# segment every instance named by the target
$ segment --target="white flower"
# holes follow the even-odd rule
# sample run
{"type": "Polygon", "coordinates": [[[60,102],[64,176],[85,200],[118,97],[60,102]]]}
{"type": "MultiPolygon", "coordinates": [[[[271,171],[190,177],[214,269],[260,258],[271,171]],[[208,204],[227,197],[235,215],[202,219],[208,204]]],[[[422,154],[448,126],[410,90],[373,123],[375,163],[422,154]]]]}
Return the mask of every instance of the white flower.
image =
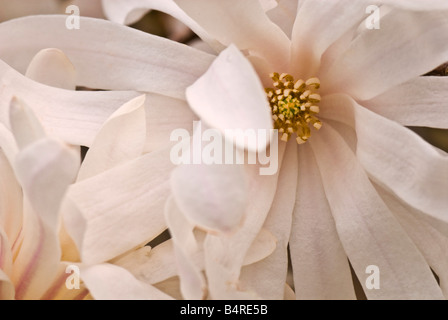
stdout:
{"type": "MultiPolygon", "coordinates": [[[[386,1],[392,8],[382,17],[380,30],[364,30],[365,8],[372,3],[367,1],[301,1],[296,14],[285,14],[284,6],[294,6],[296,1],[279,1],[279,6],[266,14],[258,1],[180,0],[141,2],[140,6],[166,11],[180,19],[221,55],[217,57],[189,47],[100,20],[82,19],[82,28],[73,33],[63,28],[65,17],[31,17],[0,24],[0,40],[7,39],[9,30],[14,29],[16,35],[8,47],[0,48],[0,58],[21,72],[35,53],[42,48],[57,47],[65,51],[77,70],[76,84],[94,88],[146,92],[146,140],[141,157],[80,182],[69,191],[68,197],[76,206],[82,223],[67,224],[83,259],[99,262],[114,258],[117,253],[132,249],[157,236],[167,225],[161,213],[170,194],[169,177],[173,167],[169,159],[169,133],[176,128],[190,128],[194,116],[185,101],[185,89],[192,109],[211,126],[222,130],[239,126],[243,128],[265,128],[273,125],[266,120],[271,116],[263,88],[273,86],[268,74],[285,72],[304,80],[317,76],[320,80],[320,131],[313,130],[307,143],[298,146],[293,139],[281,145],[281,166],[278,176],[259,176],[256,166],[249,166],[243,176],[248,186],[243,225],[232,235],[195,233],[193,244],[205,244],[198,249],[187,246],[177,253],[178,261],[193,262],[190,269],[180,271],[183,282],[194,280],[182,289],[183,293],[197,296],[203,289],[204,282],[197,270],[205,269],[210,298],[253,297],[253,292],[264,298],[284,298],[288,260],[287,248],[289,244],[294,277],[294,290],[297,298],[355,298],[347,255],[361,283],[365,286],[366,266],[377,265],[381,272],[381,290],[364,290],[368,298],[444,298],[448,277],[444,260],[447,198],[447,155],[429,145],[402,125],[415,125],[447,128],[448,120],[445,114],[446,79],[417,77],[448,60],[448,51],[446,11],[448,7],[444,0],[431,2],[431,8],[419,1],[386,1]],[[440,279],[440,288],[431,273],[430,266],[440,279]],[[408,29],[398,32],[403,25],[410,25],[408,29]],[[193,251],[200,256],[183,255],[193,251]]],[[[62,103],[59,110],[44,113],[39,107],[46,98],[29,89],[25,94],[33,96],[33,107],[47,129],[69,142],[90,146],[101,125],[114,110],[103,104],[95,108],[95,118],[85,109],[73,109],[74,103],[62,103]],[[61,122],[52,121],[59,114],[61,122]]],[[[192,222],[188,221],[184,229],[178,227],[177,242],[192,239],[192,222]]],[[[170,278],[148,279],[149,275],[134,265],[133,276],[150,284],[170,278]]],[[[169,206],[185,194],[180,193],[167,201],[167,223],[178,208],[169,206]]],[[[224,185],[215,178],[209,182],[216,187],[232,187],[232,180],[224,185]]],[[[12,90],[3,79],[1,100],[12,90]]],[[[2,64],[2,78],[15,74],[2,64]]],[[[219,197],[215,205],[224,206],[226,197],[219,197]]],[[[190,204],[186,201],[179,220],[190,204]]],[[[168,268],[168,263],[159,262],[160,268],[168,268]]],[[[203,183],[196,186],[204,195],[203,183]]],[[[214,212],[203,212],[204,219],[214,212]]]]}

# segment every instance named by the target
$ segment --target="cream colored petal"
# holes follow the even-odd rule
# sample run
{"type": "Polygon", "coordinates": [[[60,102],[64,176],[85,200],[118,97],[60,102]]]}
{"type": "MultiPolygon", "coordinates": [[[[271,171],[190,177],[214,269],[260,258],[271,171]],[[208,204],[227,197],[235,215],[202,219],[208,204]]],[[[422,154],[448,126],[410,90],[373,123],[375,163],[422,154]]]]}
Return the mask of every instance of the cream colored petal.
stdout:
{"type": "Polygon", "coordinates": [[[448,128],[447,106],[448,92],[448,77],[443,77],[427,76],[425,77],[417,77],[402,84],[392,88],[380,95],[370,100],[362,102],[362,105],[372,111],[406,126],[422,126],[438,128],[448,128]]]}
{"type": "Polygon", "coordinates": [[[337,133],[329,124],[322,127],[318,135],[313,136],[312,147],[321,173],[324,188],[336,225],[339,237],[368,299],[443,299],[443,295],[427,263],[419,251],[379,196],[356,157],[337,133]],[[380,289],[369,288],[369,266],[377,266],[380,273],[380,289]]]}
{"type": "Polygon", "coordinates": [[[22,18],[6,22],[0,25],[0,42],[8,41],[9,45],[0,48],[0,58],[17,70],[23,72],[33,56],[40,50],[46,48],[57,48],[63,51],[72,62],[77,72],[77,85],[98,89],[125,90],[132,90],[165,94],[177,98],[183,98],[185,89],[207,70],[214,57],[201,51],[189,47],[185,45],[104,20],[80,17],[80,28],[76,30],[71,30],[65,27],[67,16],[51,15],[53,16],[35,16],[22,18]],[[14,39],[10,38],[10,30],[14,30],[14,39]]]}
{"type": "Polygon", "coordinates": [[[65,54],[61,50],[53,48],[45,49],[40,51],[33,57],[27,69],[25,74],[28,78],[46,85],[69,90],[76,90],[76,72],[73,65],[65,54]]]}
{"type": "MultiPolygon", "coordinates": [[[[58,137],[70,144],[90,146],[96,134],[107,118],[117,109],[127,101],[139,95],[137,92],[127,91],[72,91],[49,87],[33,81],[25,77],[0,60],[0,122],[8,123],[9,115],[8,111],[11,99],[15,96],[24,101],[35,113],[49,135],[58,137]]],[[[1,147],[6,149],[8,158],[15,152],[13,147],[8,143],[1,147]]],[[[5,139],[9,134],[6,132],[1,134],[5,139]]],[[[0,124],[0,130],[2,130],[2,124],[0,124]]]]}
{"type": "Polygon", "coordinates": [[[172,298],[149,284],[144,283],[136,279],[129,272],[122,268],[109,264],[101,264],[85,267],[81,267],[80,272],[81,277],[92,295],[97,300],[171,300],[172,298]]]}
{"type": "Polygon", "coordinates": [[[0,269],[0,300],[13,300],[15,295],[14,287],[11,281],[7,275],[0,269]]]}
{"type": "Polygon", "coordinates": [[[67,230],[75,242],[81,255],[82,261],[88,263],[96,263],[108,260],[151,240],[166,229],[163,214],[164,203],[169,193],[169,175],[174,166],[169,159],[170,147],[144,155],[136,159],[115,167],[100,174],[72,185],[69,190],[63,205],[64,219],[67,230]]]}
{"type": "Polygon", "coordinates": [[[193,2],[186,0],[175,0],[176,4],[183,10],[212,36],[226,46],[234,44],[241,50],[247,50],[252,54],[263,57],[271,63],[273,67],[280,69],[287,68],[289,60],[289,52],[288,52],[290,41],[279,27],[269,20],[258,0],[248,0],[244,1],[234,0],[223,1],[219,0],[197,0],[193,2]]]}
{"type": "Polygon", "coordinates": [[[93,144],[88,151],[79,172],[77,181],[80,181],[101,173],[116,166],[138,157],[142,154],[146,136],[145,110],[144,106],[145,98],[144,94],[126,103],[115,112],[111,116],[105,123],[95,138],[93,144]]]}
{"type": "Polygon", "coordinates": [[[235,141],[236,146],[253,151],[265,149],[269,139],[256,139],[260,141],[253,141],[244,136],[241,142],[237,130],[242,130],[243,134],[248,130],[256,130],[260,129],[267,133],[273,126],[270,108],[262,85],[255,71],[249,62],[235,46],[231,45],[219,55],[206,73],[187,89],[186,93],[187,99],[192,109],[209,127],[219,129],[225,136],[227,141],[235,141]],[[237,138],[233,137],[232,132],[237,138]]]}
{"type": "MultiPolygon", "coordinates": [[[[291,228],[292,214],[296,197],[297,175],[298,166],[297,161],[297,145],[295,141],[291,139],[286,149],[279,177],[278,185],[273,203],[271,208],[264,223],[262,231],[268,232],[276,240],[272,242],[267,242],[274,244],[273,252],[263,260],[243,268],[241,275],[241,282],[242,286],[251,288],[265,299],[283,299],[288,265],[288,248],[289,236],[291,228]]],[[[263,247],[268,244],[262,243],[263,247]]],[[[246,260],[251,251],[249,250],[246,260]]]]}
{"type": "Polygon", "coordinates": [[[293,273],[295,294],[296,298],[302,300],[314,299],[335,300],[355,299],[356,297],[347,256],[339,238],[322,182],[322,178],[313,152],[309,145],[299,146],[299,167],[297,195],[293,216],[291,235],[289,243],[293,273]]]}

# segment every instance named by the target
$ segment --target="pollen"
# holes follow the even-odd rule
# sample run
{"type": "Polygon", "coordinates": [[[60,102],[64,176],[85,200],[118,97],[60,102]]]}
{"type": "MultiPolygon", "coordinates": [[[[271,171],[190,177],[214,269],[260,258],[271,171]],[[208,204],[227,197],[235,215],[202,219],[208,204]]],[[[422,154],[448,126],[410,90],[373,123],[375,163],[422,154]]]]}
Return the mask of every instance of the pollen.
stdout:
{"type": "Polygon", "coordinates": [[[278,130],[282,141],[288,141],[295,132],[297,144],[303,144],[311,137],[311,126],[318,130],[322,127],[321,121],[316,117],[319,112],[318,102],[322,99],[317,92],[320,86],[319,78],[313,77],[305,81],[301,79],[295,81],[292,75],[284,73],[280,74],[275,72],[269,75],[273,82],[273,88],[267,88],[265,89],[272,113],[272,117],[274,122],[274,128],[278,130]]]}

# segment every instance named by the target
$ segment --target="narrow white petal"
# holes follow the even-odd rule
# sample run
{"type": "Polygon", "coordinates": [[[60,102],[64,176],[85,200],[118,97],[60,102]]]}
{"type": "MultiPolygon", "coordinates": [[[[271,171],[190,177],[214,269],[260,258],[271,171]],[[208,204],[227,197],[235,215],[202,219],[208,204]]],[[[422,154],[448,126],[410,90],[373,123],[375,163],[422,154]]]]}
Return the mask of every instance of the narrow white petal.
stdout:
{"type": "Polygon", "coordinates": [[[380,29],[374,30],[363,28],[361,33],[353,40],[348,48],[320,78],[321,82],[326,84],[325,92],[346,92],[356,99],[365,100],[370,99],[386,91],[394,86],[405,82],[429,71],[448,60],[448,23],[446,17],[447,12],[440,11],[428,12],[417,12],[393,10],[380,19],[380,29]],[[395,31],[405,25],[413,26],[403,33],[395,31]]]}
{"type": "Polygon", "coordinates": [[[443,299],[442,293],[426,261],[381,199],[369,180],[367,175],[354,155],[337,132],[332,129],[330,125],[326,125],[313,137],[312,146],[322,177],[324,189],[333,214],[340,239],[368,299],[443,299]],[[366,271],[369,266],[375,266],[379,268],[380,276],[380,289],[368,288],[370,272],[366,271]]]}
{"type": "Polygon", "coordinates": [[[322,178],[312,150],[308,144],[299,147],[299,169],[297,195],[293,216],[293,220],[289,245],[294,279],[294,288],[297,299],[352,299],[356,298],[347,256],[337,233],[335,222],[322,184],[322,178]]]}
{"type": "Polygon", "coordinates": [[[415,78],[392,88],[380,95],[370,100],[362,102],[362,105],[375,112],[385,117],[395,121],[405,126],[422,126],[448,129],[448,117],[446,116],[448,108],[447,102],[448,98],[448,77],[425,76],[415,78]]]}

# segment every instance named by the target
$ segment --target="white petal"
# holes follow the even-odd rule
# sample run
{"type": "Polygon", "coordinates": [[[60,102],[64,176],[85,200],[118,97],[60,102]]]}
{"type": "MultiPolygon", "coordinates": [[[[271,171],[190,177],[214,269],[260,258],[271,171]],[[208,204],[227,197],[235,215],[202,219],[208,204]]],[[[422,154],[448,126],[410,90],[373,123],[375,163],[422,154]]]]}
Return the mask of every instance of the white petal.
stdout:
{"type": "Polygon", "coordinates": [[[311,144],[321,173],[325,192],[333,214],[340,239],[367,297],[371,299],[443,299],[442,293],[426,261],[378,195],[355,156],[342,139],[330,126],[326,125],[314,136],[311,144]],[[380,290],[369,289],[366,285],[369,275],[365,269],[372,264],[380,269],[380,290]]]}
{"type": "Polygon", "coordinates": [[[170,147],[163,150],[147,154],[71,186],[68,192],[63,205],[64,217],[67,229],[77,246],[83,262],[92,263],[106,261],[151,240],[166,229],[163,213],[164,204],[169,192],[169,174],[174,166],[171,162],[169,157],[170,147]]]}
{"type": "Polygon", "coordinates": [[[154,287],[135,279],[129,272],[122,268],[110,264],[109,263],[80,268],[80,274],[82,279],[85,283],[93,297],[98,300],[171,300],[172,298],[154,287]]]}
{"type": "Polygon", "coordinates": [[[448,298],[448,262],[447,258],[448,252],[448,238],[433,227],[426,220],[424,214],[402,203],[395,197],[391,194],[377,187],[378,192],[386,204],[399,220],[403,227],[416,245],[430,266],[437,275],[440,281],[440,285],[445,297],[448,298]]]}
{"type": "Polygon", "coordinates": [[[96,137],[92,145],[88,151],[78,174],[78,181],[88,178],[103,172],[129,160],[136,158],[142,154],[146,136],[145,109],[144,110],[145,94],[126,103],[115,112],[111,116],[102,127],[96,137]]]}
{"type": "MultiPolygon", "coordinates": [[[[195,113],[212,128],[217,128],[223,133],[227,130],[253,130],[261,129],[265,132],[272,128],[271,111],[262,85],[252,66],[244,57],[235,46],[231,45],[219,55],[205,74],[186,90],[187,100],[195,113]]],[[[237,139],[237,146],[241,148],[246,147],[250,150],[263,150],[266,146],[260,138],[256,146],[252,140],[243,144],[237,139]]],[[[232,139],[228,133],[225,139],[232,139]]]]}
{"type": "Polygon", "coordinates": [[[292,56],[291,58],[292,74],[297,74],[304,78],[316,76],[319,68],[321,56],[329,46],[350,29],[356,27],[365,16],[365,9],[372,1],[364,0],[353,1],[347,0],[332,1],[320,0],[304,0],[300,2],[300,6],[296,16],[291,38],[292,44],[292,56]]]}
{"type": "MultiPolygon", "coordinates": [[[[25,102],[34,112],[44,127],[46,132],[50,135],[58,137],[70,144],[90,146],[94,137],[106,119],[120,106],[129,100],[139,95],[137,92],[127,91],[108,92],[104,91],[72,91],[49,87],[33,81],[21,75],[2,61],[0,59],[0,98],[0,122],[7,123],[9,106],[11,100],[15,95],[25,102]]],[[[11,146],[7,145],[8,152],[7,157],[13,151],[11,146]]]]}
{"type": "Polygon", "coordinates": [[[374,113],[357,104],[347,96],[341,95],[334,95],[321,100],[327,107],[322,109],[324,116],[338,117],[337,121],[342,121],[356,128],[357,138],[357,155],[362,165],[371,176],[382,185],[391,190],[399,197],[411,206],[424,212],[434,219],[435,227],[448,232],[447,226],[448,218],[446,211],[448,204],[448,154],[434,148],[412,131],[374,113]]]}
{"type": "Polygon", "coordinates": [[[40,51],[34,56],[27,69],[25,74],[28,78],[46,85],[69,90],[76,90],[76,73],[73,65],[65,54],[61,50],[52,48],[50,49],[44,49],[40,51]]]}
{"type": "Polygon", "coordinates": [[[356,299],[349,263],[336,230],[336,226],[326,196],[322,183],[322,179],[313,152],[309,145],[299,147],[299,169],[297,195],[293,216],[293,221],[289,245],[294,279],[294,288],[297,299],[356,299]]]}
{"type": "Polygon", "coordinates": [[[192,223],[203,229],[218,232],[232,232],[240,225],[242,221],[247,200],[247,194],[245,177],[241,166],[221,164],[223,165],[190,164],[192,165],[182,165],[178,167],[172,172],[171,181],[171,189],[178,207],[192,223]]]}
{"type": "Polygon", "coordinates": [[[104,20],[80,17],[80,30],[70,30],[64,26],[67,16],[63,16],[36,16],[22,18],[6,22],[0,25],[0,42],[8,41],[8,46],[0,48],[0,58],[19,71],[23,71],[31,59],[39,50],[50,47],[57,48],[63,51],[72,62],[77,72],[77,85],[98,89],[131,90],[160,93],[179,98],[183,98],[185,88],[193,83],[208,68],[214,56],[181,44],[104,20]],[[15,37],[10,39],[10,30],[14,30],[15,37]]]}
{"type": "Polygon", "coordinates": [[[390,13],[381,18],[379,30],[362,29],[361,34],[353,40],[349,47],[320,78],[322,83],[326,83],[325,92],[345,92],[357,99],[366,100],[374,97],[384,92],[394,86],[405,82],[429,71],[448,60],[448,25],[445,12],[405,12],[393,9],[390,13]],[[395,31],[403,25],[412,25],[403,33],[395,31]]]}
{"type": "Polygon", "coordinates": [[[447,102],[448,98],[448,77],[424,76],[426,77],[418,77],[398,86],[394,87],[380,95],[370,100],[362,102],[362,105],[375,112],[383,116],[406,126],[422,126],[448,129],[448,117],[446,116],[448,108],[447,102]]]}
{"type": "Polygon", "coordinates": [[[235,0],[229,0],[225,1],[217,0],[197,0],[193,2],[186,0],[174,0],[179,6],[183,10],[212,36],[226,46],[234,44],[241,50],[248,50],[253,54],[264,58],[279,69],[287,68],[289,57],[289,40],[280,28],[269,20],[258,0],[247,0],[243,1],[235,0]]]}
{"type": "Polygon", "coordinates": [[[256,263],[243,268],[241,276],[241,282],[244,287],[249,287],[258,293],[264,299],[283,299],[288,265],[288,254],[287,250],[291,228],[292,214],[296,197],[297,175],[298,166],[297,161],[297,145],[293,138],[291,139],[286,149],[279,177],[278,186],[272,206],[264,223],[262,231],[269,230],[276,242],[275,250],[268,256],[264,259],[256,263]]]}

